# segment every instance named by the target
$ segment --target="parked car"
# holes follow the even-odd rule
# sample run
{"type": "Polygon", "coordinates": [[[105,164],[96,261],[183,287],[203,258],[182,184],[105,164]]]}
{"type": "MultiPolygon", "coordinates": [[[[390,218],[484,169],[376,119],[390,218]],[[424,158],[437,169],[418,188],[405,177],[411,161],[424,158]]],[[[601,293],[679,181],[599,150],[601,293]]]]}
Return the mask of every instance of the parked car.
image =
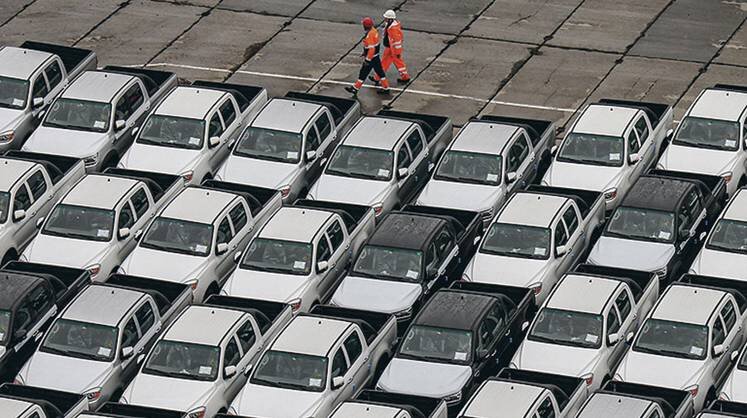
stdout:
{"type": "Polygon", "coordinates": [[[456,417],[478,417],[491,418],[514,417],[536,417],[574,418],[577,411],[588,395],[587,387],[583,379],[566,376],[504,368],[496,377],[489,378],[478,387],[456,417]]]}
{"type": "Polygon", "coordinates": [[[470,121],[462,128],[441,157],[431,177],[417,199],[417,205],[432,206],[479,212],[486,226],[511,193],[524,188],[534,181],[541,164],[549,160],[551,147],[555,136],[555,123],[548,121],[486,115],[470,121]]]}
{"type": "Polygon", "coordinates": [[[48,215],[56,201],[70,190],[85,174],[85,167],[82,160],[45,154],[30,153],[17,151],[10,151],[0,158],[0,253],[2,257],[0,266],[17,258],[38,231],[36,223],[48,215]]]}
{"type": "Polygon", "coordinates": [[[290,203],[305,195],[311,185],[318,177],[333,150],[360,116],[360,105],[357,100],[289,91],[284,97],[273,98],[265,105],[242,133],[235,147],[216,175],[216,178],[226,181],[281,190],[284,202],[290,203]]]}
{"type": "Polygon", "coordinates": [[[191,418],[186,413],[179,411],[133,405],[129,405],[112,402],[107,402],[98,408],[96,412],[85,412],[78,416],[78,418],[191,418]]]}
{"type": "Polygon", "coordinates": [[[354,399],[341,403],[328,418],[447,418],[447,408],[444,400],[417,396],[369,390],[363,390],[354,399]]]}
{"type": "Polygon", "coordinates": [[[743,188],[733,193],[730,201],[714,223],[714,225],[705,241],[704,246],[695,258],[688,273],[703,275],[740,279],[745,279],[745,271],[747,267],[747,189],[743,188]]]}
{"type": "Polygon", "coordinates": [[[45,115],[41,124],[23,145],[22,150],[68,156],[84,159],[88,171],[96,171],[115,166],[120,157],[128,149],[149,109],[154,106],[176,87],[177,82],[175,73],[140,68],[108,66],[100,70],[86,71],[76,78],[54,101],[45,115]]]}
{"type": "Polygon", "coordinates": [[[137,244],[137,240],[156,212],[176,195],[183,187],[183,179],[177,176],[120,169],[110,169],[104,174],[90,174],[81,179],[72,189],[57,202],[48,217],[37,221],[37,225],[41,230],[21,254],[20,260],[88,269],[95,281],[103,281],[110,273],[114,273],[137,244]]]}
{"type": "Polygon", "coordinates": [[[603,222],[605,207],[603,194],[599,192],[543,186],[530,186],[527,191],[517,193],[509,199],[488,227],[486,235],[477,252],[468,263],[463,275],[463,280],[484,283],[500,284],[530,288],[534,291],[538,305],[544,301],[560,278],[578,262],[591,244],[596,231],[603,222]]]}
{"type": "Polygon", "coordinates": [[[673,110],[672,105],[611,99],[603,99],[598,102],[587,105],[573,123],[559,146],[553,148],[554,159],[543,179],[542,183],[546,185],[586,189],[604,193],[607,213],[611,213],[620,203],[640,176],[656,163],[666,137],[672,133],[673,119],[673,110]]]}
{"type": "Polygon", "coordinates": [[[14,382],[18,384],[68,391],[85,395],[92,410],[110,399],[116,399],[137,370],[136,357],[150,346],[162,328],[168,325],[191,301],[191,293],[188,286],[132,276],[113,275],[104,283],[96,283],[87,287],[60,313],[44,336],[40,345],[21,369],[14,382]]]}
{"type": "Polygon", "coordinates": [[[191,184],[197,184],[213,177],[219,167],[228,156],[239,134],[267,101],[267,91],[262,87],[203,81],[197,81],[188,86],[180,86],[171,91],[149,114],[132,145],[121,158],[117,167],[179,175],[191,184]]]}
{"type": "Polygon", "coordinates": [[[392,111],[380,111],[377,115],[364,117],[357,122],[333,152],[320,178],[313,184],[308,193],[308,199],[345,202],[373,207],[377,217],[387,213],[393,209],[405,206],[414,198],[426,182],[432,165],[439,157],[452,137],[452,123],[448,117],[392,111]]]}
{"type": "Polygon", "coordinates": [[[747,418],[747,404],[719,400],[710,405],[707,409],[700,413],[696,418],[747,418]]]}
{"type": "Polygon", "coordinates": [[[650,174],[640,177],[618,208],[614,211],[601,236],[592,249],[588,257],[588,263],[655,272],[663,283],[672,282],[689,265],[700,245],[722,209],[725,196],[726,185],[721,177],[666,171],[652,170],[650,174]]]}
{"type": "Polygon", "coordinates": [[[84,396],[77,394],[28,386],[12,385],[7,383],[0,386],[0,410],[5,418],[78,418],[82,412],[88,411],[88,402],[84,396]]]}
{"type": "Polygon", "coordinates": [[[192,305],[183,312],[160,337],[148,355],[138,359],[143,364],[137,375],[124,391],[119,402],[123,403],[174,410],[186,411],[187,416],[213,416],[217,413],[226,411],[230,402],[244,385],[253,366],[263,350],[293,318],[291,308],[286,304],[221,296],[212,296],[202,305],[192,305]],[[164,396],[160,388],[168,388],[168,396],[164,396]]]}
{"type": "Polygon", "coordinates": [[[90,282],[90,274],[84,270],[56,266],[13,261],[5,265],[0,271],[2,278],[0,282],[0,379],[5,380],[12,379],[37,346],[37,342],[49,326],[56,314],[66,306],[77,293],[90,282]]]}
{"type": "Polygon", "coordinates": [[[610,381],[602,389],[593,394],[583,406],[576,418],[620,417],[631,418],[690,418],[694,415],[692,398],[687,391],[622,382],[610,381]]]}
{"type": "Polygon", "coordinates": [[[0,48],[0,82],[4,86],[0,95],[0,153],[10,149],[18,149],[38,125],[48,105],[62,92],[65,87],[83,71],[96,69],[97,59],[96,53],[90,50],[40,42],[26,41],[19,47],[7,46],[0,48]]]}
{"type": "Polygon", "coordinates": [[[218,293],[239,259],[241,250],[253,235],[253,231],[260,229],[282,205],[280,194],[274,190],[210,180],[200,187],[191,186],[184,189],[167,205],[157,215],[142,236],[137,246],[122,264],[118,271],[128,274],[140,275],[190,285],[196,301],[201,302],[209,296],[218,293]]]}
{"type": "Polygon", "coordinates": [[[374,215],[372,209],[364,206],[321,201],[300,200],[294,206],[284,207],[275,214],[249,243],[238,267],[223,286],[221,293],[227,295],[277,301],[291,304],[295,313],[306,312],[315,305],[327,301],[356,254],[374,229],[374,215]]]}
{"type": "Polygon", "coordinates": [[[659,160],[657,168],[667,170],[688,172],[723,177],[727,186],[727,194],[731,196],[737,188],[747,185],[747,112],[747,87],[733,85],[718,84],[703,90],[688,109],[681,121],[668,147],[659,160]]]}
{"type": "Polygon", "coordinates": [[[451,415],[458,412],[469,396],[473,387],[495,372],[509,360],[521,339],[521,326],[534,299],[531,290],[514,287],[460,282],[454,282],[449,289],[442,290],[433,295],[407,329],[394,357],[384,370],[376,385],[377,390],[441,398],[447,403],[451,415]]]}
{"type": "Polygon", "coordinates": [[[695,411],[699,411],[719,394],[717,389],[727,377],[731,363],[735,361],[744,338],[744,326],[747,315],[747,284],[743,281],[702,276],[684,275],[679,281],[669,286],[660,298],[656,306],[648,316],[635,337],[631,331],[625,339],[632,344],[614,375],[614,380],[659,386],[689,391],[693,399],[695,411]]]}
{"type": "Polygon", "coordinates": [[[352,267],[332,296],[330,303],[337,306],[394,314],[398,320],[398,329],[403,332],[407,323],[434,292],[458,279],[467,257],[472,253],[482,233],[482,226],[479,213],[459,210],[419,206],[406,206],[403,210],[390,212],[380,223],[353,263],[352,267]]]}
{"type": "Polygon", "coordinates": [[[248,382],[231,404],[227,413],[235,415],[297,417],[326,417],[341,403],[355,396],[370,383],[385,365],[393,350],[397,332],[396,320],[393,315],[318,305],[308,314],[298,314],[272,343],[268,345],[258,364],[254,367],[248,382]],[[286,367],[289,363],[295,367],[286,367]]]}
{"type": "Polygon", "coordinates": [[[512,359],[510,367],[584,378],[591,392],[598,388],[611,378],[616,365],[620,362],[626,350],[625,335],[638,329],[640,322],[653,307],[659,294],[659,283],[653,273],[587,265],[580,265],[577,270],[564,276],[551,293],[539,310],[532,324],[524,324],[529,333],[512,359]]]}

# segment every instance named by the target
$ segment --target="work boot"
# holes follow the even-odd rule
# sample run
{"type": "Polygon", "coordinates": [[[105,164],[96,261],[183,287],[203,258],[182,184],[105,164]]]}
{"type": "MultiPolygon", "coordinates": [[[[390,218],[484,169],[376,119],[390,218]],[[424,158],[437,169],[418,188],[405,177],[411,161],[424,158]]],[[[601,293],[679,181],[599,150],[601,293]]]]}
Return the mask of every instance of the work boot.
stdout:
{"type": "Polygon", "coordinates": [[[403,78],[398,78],[397,80],[399,84],[407,84],[411,81],[411,77],[410,79],[409,77],[405,79],[403,78]]]}
{"type": "Polygon", "coordinates": [[[357,96],[359,90],[352,86],[349,86],[345,87],[345,90],[352,94],[353,96],[357,96]]]}
{"type": "Polygon", "coordinates": [[[391,92],[389,88],[382,88],[377,90],[377,94],[382,95],[389,95],[391,92]]]}
{"type": "Polygon", "coordinates": [[[380,83],[379,79],[378,81],[374,76],[369,76],[368,79],[374,83],[374,84],[378,86],[380,83]]]}

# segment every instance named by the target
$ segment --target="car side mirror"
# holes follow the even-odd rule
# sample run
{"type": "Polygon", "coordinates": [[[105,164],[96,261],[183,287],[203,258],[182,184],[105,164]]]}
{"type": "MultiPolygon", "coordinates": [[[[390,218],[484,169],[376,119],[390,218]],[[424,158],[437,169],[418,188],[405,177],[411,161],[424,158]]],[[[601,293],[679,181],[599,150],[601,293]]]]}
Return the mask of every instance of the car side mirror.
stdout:
{"type": "Polygon", "coordinates": [[[724,353],[725,349],[724,345],[722,344],[718,344],[713,347],[713,356],[715,357],[719,357],[724,353]]]}
{"type": "Polygon", "coordinates": [[[117,131],[119,131],[125,128],[126,124],[126,121],[124,120],[116,120],[114,125],[114,129],[117,131]]]}
{"type": "Polygon", "coordinates": [[[123,240],[129,237],[131,233],[130,228],[120,228],[118,232],[118,236],[120,240],[123,240]]]}
{"type": "Polygon", "coordinates": [[[145,359],[145,354],[141,354],[137,356],[136,361],[137,364],[142,364],[145,359]]]}
{"type": "Polygon", "coordinates": [[[26,216],[26,211],[22,209],[20,210],[15,210],[13,214],[13,221],[16,222],[23,220],[26,216]]]}
{"type": "Polygon", "coordinates": [[[344,377],[340,376],[337,376],[332,379],[332,389],[334,390],[338,389],[342,387],[344,383],[344,377]]]}
{"type": "Polygon", "coordinates": [[[236,366],[232,365],[231,365],[224,367],[224,374],[225,378],[230,378],[237,374],[237,370],[236,366]]]}
{"type": "Polygon", "coordinates": [[[319,261],[317,264],[317,273],[322,273],[326,271],[327,271],[329,266],[327,261],[319,261]]]}
{"type": "Polygon", "coordinates": [[[435,163],[431,162],[429,162],[427,167],[427,171],[429,172],[433,171],[433,170],[435,167],[436,166],[435,163]]]}
{"type": "Polygon", "coordinates": [[[28,334],[28,331],[25,329],[18,329],[13,335],[15,340],[17,341],[24,340],[28,334]]]}
{"type": "Polygon", "coordinates": [[[634,153],[629,155],[628,160],[630,164],[635,164],[640,160],[640,156],[638,153],[634,153]]]}
{"type": "Polygon", "coordinates": [[[477,350],[476,355],[478,360],[483,360],[487,358],[489,354],[489,352],[488,350],[484,348],[481,348],[477,350]]]}
{"type": "Polygon", "coordinates": [[[567,248],[565,245],[561,245],[557,247],[556,248],[556,257],[560,257],[566,254],[567,252],[567,248]]]}
{"type": "Polygon", "coordinates": [[[135,137],[139,131],[139,127],[133,127],[133,129],[131,131],[131,136],[135,137]]]}
{"type": "Polygon", "coordinates": [[[557,152],[559,148],[558,145],[553,145],[550,151],[551,155],[555,155],[557,152]]]}
{"type": "Polygon", "coordinates": [[[213,136],[209,138],[209,147],[215,147],[219,145],[220,143],[220,137],[216,136],[213,136]]]}
{"type": "Polygon", "coordinates": [[[227,243],[218,243],[216,247],[216,254],[219,255],[223,254],[227,252],[229,247],[227,243]]]}
{"type": "Polygon", "coordinates": [[[480,242],[482,237],[480,236],[476,236],[473,241],[473,244],[476,245],[480,242]]]}
{"type": "Polygon", "coordinates": [[[36,222],[36,228],[39,229],[43,226],[45,219],[44,217],[40,217],[36,222]]]}
{"type": "Polygon", "coordinates": [[[620,339],[620,337],[618,333],[612,333],[607,336],[607,341],[609,346],[615,345],[620,339]]]}
{"type": "Polygon", "coordinates": [[[401,179],[405,179],[408,175],[408,169],[406,168],[399,168],[397,171],[397,178],[401,180],[401,179]]]}
{"type": "Polygon", "coordinates": [[[739,351],[735,351],[737,350],[733,351],[732,352],[730,356],[730,360],[732,361],[736,361],[739,355],[739,351]]]}
{"type": "Polygon", "coordinates": [[[122,348],[121,355],[122,359],[125,360],[131,358],[134,354],[134,348],[130,346],[122,348]]]}
{"type": "Polygon", "coordinates": [[[528,321],[524,321],[521,325],[521,330],[522,332],[527,330],[529,327],[530,323],[528,321]]]}
{"type": "Polygon", "coordinates": [[[512,183],[516,181],[517,177],[517,173],[515,172],[508,172],[506,176],[507,183],[512,183]]]}
{"type": "Polygon", "coordinates": [[[317,153],[315,150],[311,150],[306,152],[306,158],[307,162],[311,162],[317,159],[317,153]]]}
{"type": "Polygon", "coordinates": [[[44,99],[41,97],[34,97],[32,101],[32,108],[36,109],[42,107],[44,104],[44,99]]]}
{"type": "Polygon", "coordinates": [[[242,253],[241,251],[237,251],[234,255],[233,259],[235,263],[239,263],[241,259],[242,253]]]}
{"type": "Polygon", "coordinates": [[[635,335],[634,332],[629,332],[626,336],[626,343],[631,344],[633,340],[635,335]]]}

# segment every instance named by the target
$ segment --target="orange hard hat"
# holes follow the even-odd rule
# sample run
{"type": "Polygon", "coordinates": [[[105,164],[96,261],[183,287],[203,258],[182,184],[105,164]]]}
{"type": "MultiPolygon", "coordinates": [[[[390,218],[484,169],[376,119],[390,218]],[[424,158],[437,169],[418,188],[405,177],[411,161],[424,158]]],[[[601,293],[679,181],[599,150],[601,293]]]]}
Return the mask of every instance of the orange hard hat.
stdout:
{"type": "Polygon", "coordinates": [[[364,28],[367,29],[371,28],[374,26],[374,22],[372,18],[370,17],[364,17],[361,22],[364,28]]]}

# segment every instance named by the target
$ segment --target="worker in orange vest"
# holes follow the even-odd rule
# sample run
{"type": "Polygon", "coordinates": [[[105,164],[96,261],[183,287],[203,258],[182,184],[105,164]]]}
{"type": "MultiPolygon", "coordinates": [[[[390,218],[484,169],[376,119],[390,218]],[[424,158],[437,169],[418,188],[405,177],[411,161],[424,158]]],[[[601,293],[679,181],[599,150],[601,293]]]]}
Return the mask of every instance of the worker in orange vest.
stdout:
{"type": "MultiPolygon", "coordinates": [[[[399,73],[398,83],[408,83],[410,79],[406,66],[402,58],[403,50],[403,35],[400,22],[396,18],[396,13],[390,9],[385,12],[383,16],[385,18],[384,39],[383,37],[384,50],[382,58],[382,67],[385,73],[393,62],[399,73]]],[[[376,83],[379,83],[379,77],[376,75],[370,79],[376,83]]]]}
{"type": "Polygon", "coordinates": [[[373,18],[367,17],[362,20],[362,24],[366,33],[363,43],[363,54],[364,60],[357,80],[353,86],[349,86],[344,89],[356,96],[364,81],[369,73],[373,69],[379,79],[382,88],[376,92],[380,94],[390,94],[389,86],[382,64],[379,52],[380,48],[379,35],[378,31],[374,26],[373,18]]]}

